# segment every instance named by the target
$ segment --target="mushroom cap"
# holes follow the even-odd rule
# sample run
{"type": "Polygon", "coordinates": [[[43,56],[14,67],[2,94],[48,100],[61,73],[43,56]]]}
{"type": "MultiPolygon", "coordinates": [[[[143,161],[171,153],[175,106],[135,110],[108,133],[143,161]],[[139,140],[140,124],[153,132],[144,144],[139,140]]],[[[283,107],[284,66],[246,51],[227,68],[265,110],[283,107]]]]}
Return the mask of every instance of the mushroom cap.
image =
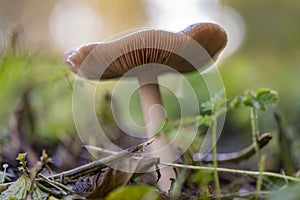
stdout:
{"type": "Polygon", "coordinates": [[[83,46],[66,54],[64,58],[69,67],[72,71],[80,76],[90,79],[107,79],[120,77],[124,75],[134,75],[146,72],[150,70],[158,74],[166,72],[166,68],[152,67],[146,64],[161,64],[166,66],[181,73],[191,72],[208,63],[211,59],[216,57],[220,51],[224,48],[227,42],[227,37],[226,33],[219,25],[211,23],[197,23],[189,26],[182,31],[176,33],[160,30],[154,30],[152,29],[135,32],[113,41],[109,42],[101,42],[89,44],[83,46]],[[197,64],[191,63],[184,57],[197,58],[197,64]],[[142,69],[138,66],[145,66],[142,69]]]}

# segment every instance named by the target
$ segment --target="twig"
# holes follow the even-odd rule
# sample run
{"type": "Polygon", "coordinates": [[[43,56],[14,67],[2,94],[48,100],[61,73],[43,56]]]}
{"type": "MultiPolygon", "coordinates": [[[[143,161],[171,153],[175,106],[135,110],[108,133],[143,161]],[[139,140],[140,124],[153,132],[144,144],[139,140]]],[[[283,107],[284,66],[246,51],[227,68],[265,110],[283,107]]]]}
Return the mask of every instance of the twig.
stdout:
{"type": "MultiPolygon", "coordinates": [[[[256,145],[252,144],[247,147],[239,151],[227,153],[217,153],[217,159],[218,163],[234,162],[244,160],[254,155],[255,153],[255,146],[256,145]]],[[[203,157],[203,155],[199,154],[194,154],[194,161],[199,162],[205,162],[209,163],[213,162],[213,155],[211,154],[207,154],[207,155],[203,157]]],[[[267,145],[272,138],[271,134],[269,133],[265,133],[260,136],[258,143],[260,147],[261,148],[262,148],[267,145]]]]}
{"type": "Polygon", "coordinates": [[[73,191],[69,189],[65,186],[55,181],[53,181],[47,178],[40,174],[39,173],[38,178],[41,180],[49,184],[49,185],[53,185],[51,186],[55,187],[60,190],[68,194],[73,194],[73,191]]]}
{"type": "MultiPolygon", "coordinates": [[[[226,194],[221,196],[222,200],[229,200],[242,198],[243,199],[253,199],[253,195],[258,193],[254,192],[256,193],[250,192],[238,192],[236,193],[230,194],[226,194]]],[[[261,196],[259,197],[263,197],[268,195],[272,192],[268,191],[260,191],[259,195],[261,196]]]]}
{"type": "Polygon", "coordinates": [[[36,186],[42,190],[43,191],[56,197],[61,197],[63,196],[67,194],[65,192],[52,190],[49,188],[38,182],[36,182],[36,186]]]}
{"type": "Polygon", "coordinates": [[[167,163],[162,162],[158,164],[160,165],[169,166],[175,167],[192,169],[199,170],[213,171],[216,170],[220,172],[224,172],[236,174],[240,174],[258,176],[260,175],[274,177],[284,179],[291,181],[300,183],[300,179],[298,178],[293,177],[271,172],[267,172],[263,171],[264,172],[254,171],[250,171],[234,169],[226,168],[216,168],[216,169],[213,167],[201,166],[185,165],[181,164],[167,163]]]}
{"type": "Polygon", "coordinates": [[[54,180],[57,180],[64,179],[60,181],[64,183],[68,182],[72,182],[75,179],[79,177],[83,177],[89,174],[92,174],[104,168],[108,165],[113,164],[113,163],[132,156],[132,152],[133,153],[137,152],[142,149],[146,146],[150,144],[155,140],[153,139],[151,140],[136,146],[127,149],[122,151],[117,154],[109,156],[104,158],[87,164],[55,175],[53,177],[54,180]]]}

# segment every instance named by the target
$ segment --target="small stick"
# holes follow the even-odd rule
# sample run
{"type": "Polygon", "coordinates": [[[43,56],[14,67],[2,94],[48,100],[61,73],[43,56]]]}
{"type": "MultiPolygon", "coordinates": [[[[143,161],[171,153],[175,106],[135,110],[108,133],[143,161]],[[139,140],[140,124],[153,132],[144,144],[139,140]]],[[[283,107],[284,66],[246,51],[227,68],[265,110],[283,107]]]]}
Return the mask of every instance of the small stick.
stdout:
{"type": "MultiPolygon", "coordinates": [[[[254,155],[255,153],[255,146],[256,145],[252,144],[247,147],[241,150],[236,152],[226,153],[218,153],[217,156],[217,160],[219,163],[234,162],[244,160],[254,155]]],[[[258,145],[259,143],[260,148],[262,148],[267,145],[272,138],[272,135],[269,133],[263,133],[259,138],[258,145]]],[[[199,154],[194,154],[194,161],[199,162],[205,162],[209,163],[213,162],[213,155],[211,154],[209,154],[203,157],[203,155],[199,154]]]]}
{"type": "Polygon", "coordinates": [[[146,146],[150,144],[155,140],[153,139],[146,142],[136,146],[127,149],[122,151],[117,154],[109,156],[104,158],[78,167],[70,170],[59,173],[60,174],[53,175],[53,179],[56,180],[60,180],[60,182],[64,182],[65,183],[73,180],[79,177],[82,177],[88,174],[91,174],[96,172],[104,168],[108,165],[121,160],[129,157],[133,155],[131,154],[134,153],[142,149],[146,146]]]}
{"type": "Polygon", "coordinates": [[[271,172],[267,172],[263,171],[262,172],[258,171],[253,171],[241,170],[226,168],[221,168],[219,167],[215,169],[214,167],[202,166],[198,166],[188,165],[169,163],[165,163],[161,162],[160,165],[169,166],[175,167],[192,169],[199,170],[213,171],[216,170],[220,172],[224,172],[236,174],[240,174],[258,176],[260,175],[274,177],[284,179],[295,182],[300,183],[300,179],[295,177],[289,176],[271,172]]]}

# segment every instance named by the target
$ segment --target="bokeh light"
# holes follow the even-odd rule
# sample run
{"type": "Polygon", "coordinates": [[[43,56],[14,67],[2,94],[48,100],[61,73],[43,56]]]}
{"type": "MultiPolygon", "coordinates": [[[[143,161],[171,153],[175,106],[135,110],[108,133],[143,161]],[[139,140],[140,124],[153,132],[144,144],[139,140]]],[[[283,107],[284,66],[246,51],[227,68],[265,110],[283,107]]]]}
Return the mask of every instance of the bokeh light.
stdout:
{"type": "Polygon", "coordinates": [[[150,18],[151,24],[153,27],[171,30],[174,31],[179,31],[183,29],[187,26],[191,24],[203,22],[214,22],[221,25],[226,31],[228,35],[228,44],[222,56],[228,56],[235,52],[243,41],[245,32],[245,28],[243,20],[237,12],[231,8],[222,5],[219,0],[192,0],[188,1],[176,0],[166,0],[162,1],[158,0],[145,0],[150,18]]]}
{"type": "Polygon", "coordinates": [[[100,14],[96,11],[88,4],[84,1],[72,0],[64,0],[57,3],[51,14],[49,23],[49,27],[54,41],[58,46],[61,50],[65,51],[73,49],[83,44],[91,42],[98,41],[101,35],[102,25],[101,27],[102,21],[100,14]]]}

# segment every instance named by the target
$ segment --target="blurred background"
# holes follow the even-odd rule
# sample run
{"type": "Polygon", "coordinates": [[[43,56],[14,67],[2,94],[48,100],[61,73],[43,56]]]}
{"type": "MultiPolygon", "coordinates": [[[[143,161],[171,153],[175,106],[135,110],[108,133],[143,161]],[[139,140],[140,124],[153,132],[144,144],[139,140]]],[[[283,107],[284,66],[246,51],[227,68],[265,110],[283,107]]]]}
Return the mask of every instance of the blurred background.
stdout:
{"type": "MultiPolygon", "coordinates": [[[[50,147],[52,142],[77,134],[72,117],[72,86],[74,77],[62,61],[63,54],[81,45],[92,42],[109,40],[119,34],[137,29],[153,27],[173,31],[180,31],[190,24],[209,21],[220,24],[228,34],[228,44],[218,61],[218,67],[223,78],[228,98],[242,93],[246,90],[256,90],[262,87],[271,88],[279,92],[281,101],[278,107],[270,109],[265,113],[261,114],[260,123],[262,132],[267,131],[276,132],[277,127],[273,117],[274,110],[278,111],[283,117],[290,138],[295,141],[300,141],[299,129],[300,95],[298,83],[300,72],[300,1],[292,0],[283,2],[279,0],[252,1],[224,0],[133,0],[126,1],[120,0],[56,0],[50,1],[26,0],[0,0],[0,57],[1,61],[0,76],[0,135],[1,145],[6,145],[9,140],[12,118],[21,99],[30,99],[30,113],[25,119],[28,123],[27,134],[32,135],[32,143],[41,143],[45,141],[50,147]]],[[[247,109],[241,109],[236,112],[228,113],[224,131],[221,140],[225,145],[224,151],[235,150],[250,143],[243,138],[251,139],[250,132],[249,114],[247,109]]],[[[187,75],[203,100],[208,99],[207,91],[200,92],[205,87],[204,83],[193,80],[193,75],[187,75]]],[[[293,142],[293,148],[300,149],[300,143],[293,142]]],[[[177,110],[170,105],[169,111],[177,110]]]]}

